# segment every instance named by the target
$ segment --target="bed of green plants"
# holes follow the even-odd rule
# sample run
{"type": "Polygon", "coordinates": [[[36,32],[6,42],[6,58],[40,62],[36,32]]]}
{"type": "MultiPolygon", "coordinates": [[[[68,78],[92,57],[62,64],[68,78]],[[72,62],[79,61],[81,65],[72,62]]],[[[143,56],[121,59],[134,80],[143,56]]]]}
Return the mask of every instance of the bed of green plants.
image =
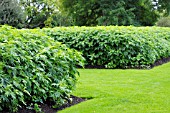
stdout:
{"type": "MultiPolygon", "coordinates": [[[[74,88],[77,80],[77,74],[79,74],[76,68],[78,66],[83,66],[84,59],[80,52],[82,52],[86,60],[86,66],[102,66],[106,68],[148,68],[156,61],[163,58],[170,57],[170,28],[148,27],[131,27],[133,26],[126,27],[122,26],[94,27],[67,27],[45,28],[43,30],[37,29],[31,29],[33,30],[25,29],[20,30],[7,26],[1,26],[0,29],[0,111],[16,112],[18,108],[25,107],[28,109],[33,109],[37,112],[42,112],[38,105],[47,101],[51,101],[55,102],[55,107],[58,107],[64,103],[69,99],[69,96],[74,88]]],[[[101,70],[79,70],[83,77],[82,81],[85,81],[86,86],[80,85],[74,94],[78,96],[98,98],[90,105],[106,106],[112,104],[112,101],[117,101],[118,103],[113,105],[113,106],[125,101],[138,103],[140,99],[140,94],[142,95],[153,89],[155,93],[158,91],[152,88],[147,91],[147,86],[153,85],[149,83],[141,82],[142,86],[134,87],[141,81],[145,81],[150,80],[151,83],[156,84],[150,77],[161,80],[166,82],[165,87],[169,85],[166,80],[169,80],[167,73],[169,73],[168,68],[169,65],[159,69],[157,71],[144,71],[134,70],[130,71],[116,70],[104,70],[104,74],[101,70]],[[116,85],[115,79],[119,80],[126,81],[129,83],[135,84],[131,88],[126,90],[137,92],[135,89],[140,89],[144,88],[147,92],[142,90],[134,99],[128,98],[124,99],[122,94],[127,91],[122,92],[109,86],[116,85]],[[106,96],[109,101],[105,102],[102,104],[96,104],[105,99],[106,96]],[[83,89],[90,87],[87,92],[83,89]],[[115,73],[115,77],[112,78],[112,73],[115,73]],[[161,75],[157,78],[154,78],[159,74],[161,75]],[[162,79],[159,77],[164,77],[167,79],[162,79]],[[98,87],[98,86],[102,89],[94,89],[98,87]],[[113,100],[111,96],[116,96],[113,100]],[[101,78],[102,82],[97,80],[101,78]],[[102,76],[98,76],[101,72],[102,76]],[[121,75],[125,78],[121,79],[121,75]],[[88,83],[89,77],[91,81],[88,83]],[[115,99],[121,97],[120,99],[116,100],[115,99]],[[104,87],[99,86],[103,84],[104,87]],[[140,74],[136,75],[139,71],[140,74]],[[143,73],[141,77],[141,71],[143,73]],[[96,93],[93,94],[94,90],[96,93]],[[114,93],[115,91],[119,94],[114,93]],[[83,74],[87,72],[87,74],[83,74]]],[[[153,97],[163,96],[156,102],[161,103],[167,107],[169,100],[165,102],[161,100],[168,96],[164,93],[169,90],[165,88],[167,90],[160,89],[163,93],[160,95],[156,95],[153,97]]],[[[156,101],[145,99],[153,93],[151,91],[146,98],[141,97],[143,99],[150,103],[149,105],[156,101]]],[[[87,110],[80,112],[82,113],[87,111],[92,112],[94,107],[90,106],[87,110]]],[[[95,109],[94,111],[103,112],[107,110],[103,108],[100,110],[95,109]]],[[[112,111],[117,111],[117,109],[108,108],[112,111]]],[[[117,88],[121,88],[121,84],[117,84],[117,88]]],[[[124,107],[119,108],[130,109],[130,105],[128,108],[124,107]]],[[[133,96],[130,92],[129,97],[133,96]]],[[[160,109],[157,103],[156,107],[160,109]]],[[[139,109],[136,105],[135,109],[139,109]]],[[[147,106],[142,109],[147,109],[147,106]]]]}
{"type": "Polygon", "coordinates": [[[75,86],[76,80],[76,75],[78,72],[76,68],[77,65],[83,65],[83,59],[80,53],[75,50],[71,49],[47,36],[39,32],[39,30],[19,30],[12,28],[8,26],[1,26],[0,29],[0,112],[6,110],[10,112],[15,112],[18,108],[26,106],[26,108],[33,109],[40,110],[37,105],[46,101],[52,101],[56,102],[56,106],[59,106],[64,103],[66,99],[69,99],[69,95],[75,86]]]}
{"type": "Polygon", "coordinates": [[[119,69],[80,69],[79,71],[81,76],[78,81],[76,90],[73,93],[75,96],[87,98],[91,98],[91,99],[61,111],[58,113],[170,113],[170,76],[170,62],[161,66],[156,67],[150,70],[124,69],[125,70],[119,69]]]}
{"type": "Polygon", "coordinates": [[[98,27],[66,27],[46,28],[42,30],[47,34],[47,35],[52,37],[56,40],[65,44],[69,47],[77,50],[82,52],[86,60],[86,66],[102,66],[106,68],[131,68],[135,67],[140,68],[148,68],[156,61],[160,59],[165,58],[170,56],[170,28],[156,27],[139,27],[127,26],[129,27],[121,26],[111,26],[103,27],[105,26],[100,26],[98,27]]]}

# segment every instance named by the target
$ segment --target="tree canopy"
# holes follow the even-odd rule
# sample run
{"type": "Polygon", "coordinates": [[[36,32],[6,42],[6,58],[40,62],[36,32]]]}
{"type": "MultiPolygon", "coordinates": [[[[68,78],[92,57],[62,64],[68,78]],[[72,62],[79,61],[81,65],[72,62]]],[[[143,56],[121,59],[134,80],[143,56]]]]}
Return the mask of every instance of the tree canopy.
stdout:
{"type": "Polygon", "coordinates": [[[20,4],[21,4],[24,10],[26,15],[27,15],[25,19],[25,27],[30,28],[40,27],[40,28],[45,26],[45,24],[48,24],[49,27],[51,23],[50,23],[52,19],[51,18],[56,12],[57,7],[56,4],[55,0],[20,0],[20,4]]]}
{"type": "Polygon", "coordinates": [[[170,1],[168,0],[157,0],[158,4],[157,2],[158,8],[159,11],[164,13],[165,16],[170,16],[170,1]]]}
{"type": "Polygon", "coordinates": [[[0,0],[0,24],[8,24],[20,28],[24,27],[25,28],[34,28],[38,27],[43,28],[43,27],[66,26],[71,26],[73,25],[82,26],[111,25],[125,25],[125,26],[129,25],[142,26],[151,26],[155,24],[160,15],[166,16],[170,15],[170,4],[169,0],[113,0],[0,0]]]}
{"type": "Polygon", "coordinates": [[[12,26],[18,27],[22,27],[22,24],[24,20],[24,16],[21,8],[17,0],[1,0],[0,3],[0,23],[1,25],[6,24],[8,24],[12,26]]]}
{"type": "Polygon", "coordinates": [[[122,25],[137,25],[135,24],[142,25],[153,25],[155,21],[156,21],[158,16],[153,8],[152,2],[147,0],[136,0],[135,2],[132,0],[118,0],[120,1],[114,0],[90,0],[86,1],[82,0],[70,0],[72,1],[64,0],[59,0],[61,4],[60,7],[62,7],[62,10],[69,13],[74,19],[76,25],[122,25]]]}

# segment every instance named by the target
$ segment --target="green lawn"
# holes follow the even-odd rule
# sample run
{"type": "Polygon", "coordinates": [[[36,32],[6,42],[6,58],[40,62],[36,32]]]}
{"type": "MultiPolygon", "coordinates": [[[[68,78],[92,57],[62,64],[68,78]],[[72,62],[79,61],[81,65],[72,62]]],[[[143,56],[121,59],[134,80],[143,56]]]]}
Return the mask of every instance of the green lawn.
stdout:
{"type": "Polygon", "coordinates": [[[154,69],[148,70],[123,70],[115,69],[117,70],[95,69],[80,69],[79,71],[81,75],[77,84],[77,88],[74,92],[73,95],[81,97],[88,97],[88,98],[92,97],[93,99],[86,101],[74,106],[58,112],[61,113],[170,113],[170,63],[168,63],[161,66],[155,67],[154,69]]]}

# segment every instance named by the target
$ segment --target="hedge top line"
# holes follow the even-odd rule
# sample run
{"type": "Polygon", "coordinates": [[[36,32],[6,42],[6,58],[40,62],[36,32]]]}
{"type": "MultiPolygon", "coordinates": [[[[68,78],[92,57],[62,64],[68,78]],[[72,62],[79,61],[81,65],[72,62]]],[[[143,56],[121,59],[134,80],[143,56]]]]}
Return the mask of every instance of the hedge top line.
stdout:
{"type": "Polygon", "coordinates": [[[57,41],[61,42],[67,45],[68,47],[73,48],[77,50],[82,52],[87,62],[87,65],[96,66],[96,65],[103,66],[107,68],[117,68],[140,67],[147,67],[154,63],[156,61],[162,58],[169,57],[170,55],[170,28],[162,27],[145,27],[123,26],[105,26],[89,27],[81,26],[83,27],[73,26],[71,27],[62,27],[48,28],[44,28],[42,31],[49,36],[53,38],[57,41]]]}
{"type": "Polygon", "coordinates": [[[154,30],[159,29],[166,30],[164,31],[170,30],[170,28],[169,27],[165,27],[151,26],[143,26],[139,27],[133,26],[72,26],[66,27],[62,26],[64,27],[60,27],[48,28],[42,28],[45,29],[66,29],[64,30],[68,29],[66,30],[71,29],[73,29],[78,31],[84,29],[90,29],[103,30],[107,30],[105,31],[115,29],[119,30],[124,29],[135,30],[133,29],[140,30],[138,29],[143,30],[149,30],[156,31],[154,30]]]}
{"type": "Polygon", "coordinates": [[[68,32],[77,33],[75,34],[80,33],[86,33],[93,32],[93,34],[94,34],[96,30],[96,33],[102,32],[100,34],[104,32],[110,34],[115,33],[119,32],[117,33],[126,34],[149,34],[151,38],[151,36],[153,36],[151,35],[158,36],[158,34],[162,36],[163,35],[168,39],[170,39],[170,28],[166,27],[160,27],[154,26],[150,27],[150,26],[143,27],[127,26],[97,26],[95,27],[91,26],[93,27],[81,26],[82,27],[76,26],[71,26],[69,27],[62,27],[46,28],[42,28],[43,32],[49,31],[50,32],[46,33],[47,35],[51,35],[49,34],[48,33],[53,32],[53,35],[55,35],[55,32],[59,31],[66,32],[64,33],[68,32]],[[150,34],[152,33],[152,35],[150,34]]]}

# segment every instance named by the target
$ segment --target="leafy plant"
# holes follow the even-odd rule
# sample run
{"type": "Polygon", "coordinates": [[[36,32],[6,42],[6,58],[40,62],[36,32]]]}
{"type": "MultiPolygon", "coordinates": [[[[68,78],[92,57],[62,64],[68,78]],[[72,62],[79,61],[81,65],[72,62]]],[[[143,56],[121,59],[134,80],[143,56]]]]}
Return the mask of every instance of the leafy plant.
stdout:
{"type": "Polygon", "coordinates": [[[57,41],[61,42],[67,45],[68,47],[73,48],[77,50],[82,52],[87,62],[86,61],[86,66],[90,66],[94,67],[98,66],[108,68],[132,68],[136,67],[143,68],[147,68],[151,66],[155,61],[165,57],[169,57],[170,55],[170,29],[168,28],[150,27],[135,27],[131,26],[127,27],[123,26],[111,26],[103,27],[105,26],[100,26],[98,27],[57,27],[52,29],[50,28],[43,29],[43,30],[47,35],[52,37],[57,41]]]}
{"type": "Polygon", "coordinates": [[[35,104],[34,105],[34,109],[36,112],[37,113],[45,113],[43,112],[42,111],[39,107],[37,103],[35,104]]]}
{"type": "Polygon", "coordinates": [[[4,110],[8,110],[11,112],[17,111],[18,107],[27,106],[33,103],[35,109],[39,110],[37,105],[46,101],[52,101],[56,102],[56,105],[59,106],[65,102],[69,97],[69,95],[75,86],[76,80],[76,74],[79,74],[75,67],[78,65],[83,66],[83,59],[80,53],[75,50],[71,49],[60,43],[55,41],[51,38],[45,35],[37,30],[19,30],[6,26],[2,26],[0,29],[0,89],[0,111],[4,110]]]}

